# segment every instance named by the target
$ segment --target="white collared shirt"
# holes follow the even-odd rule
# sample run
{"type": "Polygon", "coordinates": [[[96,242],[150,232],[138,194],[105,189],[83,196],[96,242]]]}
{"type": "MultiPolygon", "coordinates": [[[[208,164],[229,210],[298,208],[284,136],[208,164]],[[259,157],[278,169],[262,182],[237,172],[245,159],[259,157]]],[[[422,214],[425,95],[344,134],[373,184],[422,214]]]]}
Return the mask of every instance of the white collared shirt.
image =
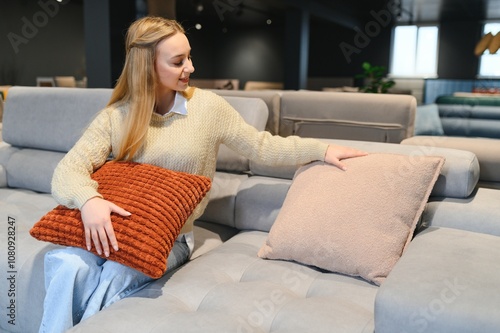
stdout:
{"type": "Polygon", "coordinates": [[[167,114],[172,113],[182,114],[183,115],[187,115],[187,100],[180,92],[176,92],[175,98],[174,100],[174,104],[167,114]]]}

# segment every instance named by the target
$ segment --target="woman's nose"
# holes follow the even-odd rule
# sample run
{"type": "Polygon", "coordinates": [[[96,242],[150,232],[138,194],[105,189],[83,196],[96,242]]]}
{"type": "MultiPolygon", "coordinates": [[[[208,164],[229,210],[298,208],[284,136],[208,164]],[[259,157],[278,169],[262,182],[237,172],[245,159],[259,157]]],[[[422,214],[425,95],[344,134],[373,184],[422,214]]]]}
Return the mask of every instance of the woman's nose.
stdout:
{"type": "Polygon", "coordinates": [[[193,73],[195,70],[195,69],[193,65],[192,61],[189,61],[187,65],[184,69],[185,72],[189,73],[193,73]]]}

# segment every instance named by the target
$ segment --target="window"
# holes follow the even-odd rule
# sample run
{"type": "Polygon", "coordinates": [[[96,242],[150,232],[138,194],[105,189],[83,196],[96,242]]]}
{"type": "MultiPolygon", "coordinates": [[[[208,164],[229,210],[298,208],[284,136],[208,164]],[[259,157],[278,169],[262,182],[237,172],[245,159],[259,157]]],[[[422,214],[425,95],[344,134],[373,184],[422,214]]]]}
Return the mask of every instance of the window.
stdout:
{"type": "Polygon", "coordinates": [[[395,27],[392,49],[391,66],[391,76],[416,77],[437,77],[438,26],[422,26],[410,25],[408,26],[399,26],[395,27]]]}
{"type": "MultiPolygon", "coordinates": [[[[479,73],[480,77],[496,77],[500,76],[500,51],[495,54],[490,54],[489,50],[487,49],[480,58],[479,73]]],[[[500,32],[500,23],[485,23],[483,30],[483,34],[490,32],[494,35],[500,32]]]]}

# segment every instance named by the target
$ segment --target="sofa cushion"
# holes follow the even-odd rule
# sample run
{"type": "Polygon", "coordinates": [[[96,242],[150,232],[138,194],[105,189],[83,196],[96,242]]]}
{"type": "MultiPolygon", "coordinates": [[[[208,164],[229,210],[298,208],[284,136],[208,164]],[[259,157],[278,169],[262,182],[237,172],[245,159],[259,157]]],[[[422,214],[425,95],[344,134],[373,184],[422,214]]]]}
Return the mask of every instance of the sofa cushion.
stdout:
{"type": "Polygon", "coordinates": [[[439,135],[437,136],[445,135],[443,129],[439,115],[439,110],[437,104],[429,104],[427,105],[422,105],[417,107],[415,122],[415,131],[414,135],[439,135]]]}
{"type": "MultiPolygon", "coordinates": [[[[168,255],[183,225],[209,190],[211,182],[207,177],[178,172],[151,165],[128,162],[108,162],[91,175],[99,185],[98,191],[104,198],[132,213],[130,217],[112,214],[111,219],[116,237],[120,247],[119,251],[112,251],[107,259],[115,261],[136,269],[153,278],[159,278],[165,273],[168,255]]],[[[80,210],[67,208],[60,205],[48,213],[30,230],[30,234],[37,239],[62,245],[86,248],[84,231],[80,210]]],[[[94,246],[91,252],[98,254],[94,246]]],[[[105,259],[104,252],[101,256],[105,259]]]]}
{"type": "Polygon", "coordinates": [[[500,106],[500,98],[494,95],[490,96],[479,96],[475,97],[467,96],[445,95],[441,95],[436,98],[436,103],[440,105],[444,105],[449,104],[477,106],[477,105],[492,106],[500,106]]]}
{"type": "Polygon", "coordinates": [[[373,304],[378,288],[362,280],[323,271],[290,262],[263,260],[257,257],[256,253],[266,238],[267,232],[249,231],[240,233],[219,247],[188,263],[177,270],[166,275],[130,297],[122,299],[71,329],[67,333],[86,332],[100,333],[113,332],[199,332],[210,333],[233,332],[312,332],[316,333],[349,332],[365,333],[373,332],[373,304]]]}
{"type": "Polygon", "coordinates": [[[500,190],[480,187],[478,187],[469,198],[464,199],[458,198],[431,198],[422,216],[422,226],[445,227],[459,229],[500,236],[500,211],[499,207],[500,201],[500,190]]]}
{"type": "Polygon", "coordinates": [[[257,230],[269,232],[279,213],[291,184],[292,180],[257,176],[252,176],[240,186],[236,199],[235,212],[235,226],[241,230],[257,230]]]}
{"type": "Polygon", "coordinates": [[[105,107],[111,95],[112,89],[86,89],[43,87],[16,87],[9,88],[9,98],[5,104],[3,124],[3,137],[4,141],[14,146],[55,151],[66,152],[75,144],[84,129],[99,110],[105,107]]]}
{"type": "Polygon", "coordinates": [[[450,118],[441,118],[441,121],[445,135],[452,136],[477,137],[500,138],[500,120],[485,119],[463,118],[450,118]]]}
{"type": "Polygon", "coordinates": [[[500,138],[500,111],[498,106],[488,106],[476,105],[474,106],[458,104],[439,104],[439,112],[443,128],[445,135],[452,136],[481,137],[500,138]]]}
{"type": "Polygon", "coordinates": [[[478,160],[479,166],[479,180],[487,182],[500,182],[500,140],[491,138],[456,137],[443,137],[421,136],[416,136],[402,141],[402,144],[406,145],[421,146],[440,147],[445,148],[458,149],[471,152],[475,154],[478,160]]]}
{"type": "MultiPolygon", "coordinates": [[[[424,156],[443,156],[446,160],[439,177],[432,191],[431,196],[443,197],[466,198],[472,193],[476,186],[479,178],[479,164],[476,155],[470,151],[453,149],[446,148],[442,148],[434,144],[435,136],[427,136],[423,137],[414,137],[403,141],[402,143],[406,143],[417,138],[422,138],[420,145],[414,146],[363,141],[345,140],[321,140],[327,143],[337,145],[348,146],[372,153],[386,153],[405,154],[416,160],[424,156]]],[[[252,162],[250,163],[251,171],[254,175],[291,179],[298,167],[273,167],[252,162]]]]}
{"type": "Polygon", "coordinates": [[[235,174],[217,171],[214,176],[210,193],[210,200],[202,215],[199,219],[206,222],[212,222],[231,227],[235,227],[235,204],[240,186],[250,177],[245,174],[235,174]]]}
{"type": "Polygon", "coordinates": [[[233,96],[242,97],[259,98],[263,100],[267,106],[269,112],[269,116],[266,125],[265,130],[270,132],[271,134],[276,135],[279,133],[280,109],[281,103],[281,91],[277,90],[254,90],[250,91],[246,90],[235,90],[213,89],[213,92],[224,97],[233,96]]]}
{"type": "MultiPolygon", "coordinates": [[[[6,106],[3,128],[4,141],[0,147],[0,185],[23,188],[47,193],[51,191],[50,184],[54,168],[62,157],[61,153],[65,153],[73,146],[97,112],[106,106],[113,89],[86,89],[39,87],[14,87],[10,89],[9,102],[6,106]],[[20,150],[14,155],[14,149],[20,150]],[[11,148],[5,148],[9,143],[11,148]]],[[[266,104],[258,98],[227,96],[225,99],[238,111],[245,121],[259,130],[264,130],[268,116],[268,110],[266,104]]],[[[232,172],[244,172],[249,170],[249,160],[237,154],[222,144],[217,158],[217,169],[232,172]]]]}
{"type": "MultiPolygon", "coordinates": [[[[265,103],[261,99],[230,96],[226,96],[224,97],[231,106],[236,109],[246,122],[260,131],[264,131],[268,117],[268,109],[265,103]]],[[[221,171],[242,172],[249,170],[249,160],[246,158],[236,153],[224,145],[221,145],[218,152],[216,168],[221,171]]]]}
{"type": "Polygon", "coordinates": [[[7,163],[13,154],[20,150],[17,148],[15,148],[6,143],[2,141],[0,141],[0,188],[9,186],[8,185],[7,180],[7,163]]]}
{"type": "MultiPolygon", "coordinates": [[[[43,274],[43,260],[45,252],[57,247],[49,243],[40,242],[31,237],[28,231],[43,215],[57,204],[50,194],[42,194],[27,190],[21,189],[0,188],[0,218],[3,222],[3,229],[0,233],[0,244],[8,244],[8,235],[7,222],[12,221],[15,228],[15,257],[11,267],[15,274],[15,295],[7,296],[7,291],[11,285],[7,277],[0,279],[0,291],[2,295],[0,299],[0,307],[6,310],[12,301],[16,303],[15,325],[9,324],[10,317],[6,315],[0,316],[0,332],[13,332],[17,333],[38,332],[42,313],[45,290],[43,274]]],[[[1,250],[4,255],[0,256],[0,267],[8,267],[8,256],[6,250],[1,250]]]]}
{"type": "Polygon", "coordinates": [[[375,305],[375,332],[406,332],[410,333],[427,332],[442,332],[465,333],[475,332],[488,333],[498,332],[500,325],[498,289],[500,291],[500,279],[498,275],[500,268],[500,244],[498,237],[448,228],[430,228],[416,236],[377,294],[375,305]]]}
{"type": "Polygon", "coordinates": [[[408,156],[391,154],[370,154],[366,156],[345,160],[348,170],[344,172],[334,166],[319,162],[313,163],[298,170],[281,210],[270,232],[266,243],[258,253],[262,258],[292,260],[324,269],[364,278],[377,284],[381,284],[401,255],[404,249],[410,241],[414,230],[444,162],[443,157],[426,157],[414,162],[408,156]]]}
{"type": "Polygon", "coordinates": [[[25,148],[16,150],[9,158],[6,167],[7,183],[9,187],[16,188],[22,188],[44,193],[51,193],[51,181],[53,172],[59,161],[63,158],[65,153],[52,151],[47,151],[36,149],[25,148]]]}

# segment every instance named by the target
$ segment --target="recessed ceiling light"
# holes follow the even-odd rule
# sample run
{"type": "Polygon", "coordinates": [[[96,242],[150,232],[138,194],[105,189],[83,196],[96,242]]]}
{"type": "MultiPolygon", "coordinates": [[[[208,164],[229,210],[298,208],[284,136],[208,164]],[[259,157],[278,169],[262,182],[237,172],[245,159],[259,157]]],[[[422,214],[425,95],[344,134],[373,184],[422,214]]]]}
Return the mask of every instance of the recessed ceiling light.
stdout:
{"type": "Polygon", "coordinates": [[[199,23],[198,22],[195,26],[195,27],[197,30],[201,30],[202,29],[202,25],[199,23]]]}

